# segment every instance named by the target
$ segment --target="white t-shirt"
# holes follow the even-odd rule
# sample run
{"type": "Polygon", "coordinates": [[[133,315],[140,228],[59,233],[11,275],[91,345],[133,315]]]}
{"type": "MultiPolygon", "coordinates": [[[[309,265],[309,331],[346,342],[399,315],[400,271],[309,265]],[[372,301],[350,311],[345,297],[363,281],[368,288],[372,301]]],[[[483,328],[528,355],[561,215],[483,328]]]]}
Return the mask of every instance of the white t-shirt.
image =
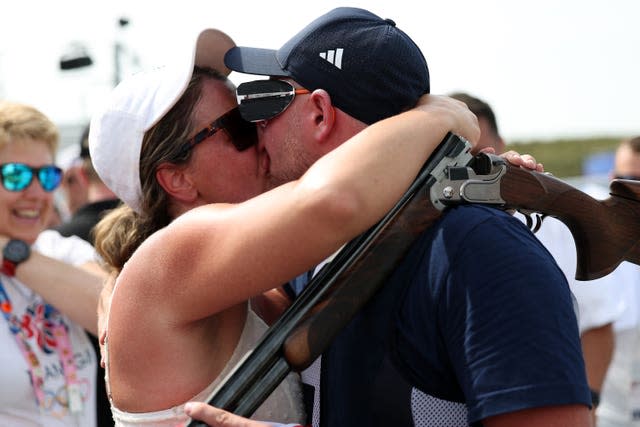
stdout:
{"type": "MultiPolygon", "coordinates": [[[[601,391],[601,400],[597,411],[599,427],[625,427],[640,424],[640,351],[640,266],[626,262],[621,263],[613,272],[602,278],[590,281],[578,281],[574,279],[576,264],[575,244],[571,233],[563,223],[553,218],[546,218],[540,230],[536,235],[552,254],[565,274],[578,303],[579,311],[579,324],[581,333],[586,330],[613,322],[616,333],[614,354],[601,391]]],[[[609,195],[606,187],[590,184],[580,188],[596,199],[606,199],[609,195]]]]}
{"type": "Polygon", "coordinates": [[[572,292],[576,298],[578,305],[579,317],[578,315],[580,333],[590,329],[614,322],[619,319],[625,309],[626,303],[621,296],[624,286],[617,278],[617,270],[601,278],[588,281],[580,281],[575,279],[577,260],[575,243],[569,229],[560,221],[554,218],[549,217],[544,219],[543,224],[536,236],[550,252],[567,278],[572,292]]]}
{"type": "MultiPolygon", "coordinates": [[[[575,279],[577,259],[575,242],[569,229],[560,221],[551,217],[545,218],[539,231],[535,234],[551,254],[565,275],[578,304],[578,320],[580,333],[593,328],[602,326],[619,320],[628,305],[623,296],[626,291],[625,284],[618,278],[620,267],[605,277],[589,281],[580,281],[575,279]]],[[[582,186],[581,190],[597,199],[605,199],[608,195],[607,190],[593,184],[582,186]]]]}
{"type": "MultiPolygon", "coordinates": [[[[27,340],[43,368],[44,378],[45,409],[42,413],[36,403],[35,394],[29,380],[29,366],[8,326],[4,316],[0,316],[0,426],[15,427],[94,427],[96,423],[96,398],[95,394],[97,359],[92,346],[83,329],[65,317],[63,317],[70,330],[69,334],[80,385],[83,404],[82,412],[71,414],[68,408],[64,376],[58,353],[46,345],[38,345],[38,337],[44,337],[43,333],[42,321],[38,321],[38,307],[42,307],[43,301],[40,296],[14,278],[10,278],[0,275],[0,280],[12,303],[13,311],[23,322],[23,327],[34,334],[27,340]],[[49,354],[45,353],[45,349],[50,350],[49,354]]],[[[96,259],[95,251],[91,245],[77,237],[65,238],[55,231],[48,230],[41,233],[32,249],[40,253],[74,265],[79,265],[96,259]]]]}

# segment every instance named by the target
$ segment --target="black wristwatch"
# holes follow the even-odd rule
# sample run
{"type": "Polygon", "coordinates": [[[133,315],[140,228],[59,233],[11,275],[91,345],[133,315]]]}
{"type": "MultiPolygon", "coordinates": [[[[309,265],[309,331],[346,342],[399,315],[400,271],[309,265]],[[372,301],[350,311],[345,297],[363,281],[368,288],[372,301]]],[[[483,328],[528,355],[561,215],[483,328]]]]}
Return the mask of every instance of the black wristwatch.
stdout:
{"type": "Polygon", "coordinates": [[[30,246],[24,241],[16,239],[10,239],[2,250],[3,258],[1,272],[7,276],[11,277],[15,276],[15,271],[17,266],[28,259],[30,255],[30,246]]]}

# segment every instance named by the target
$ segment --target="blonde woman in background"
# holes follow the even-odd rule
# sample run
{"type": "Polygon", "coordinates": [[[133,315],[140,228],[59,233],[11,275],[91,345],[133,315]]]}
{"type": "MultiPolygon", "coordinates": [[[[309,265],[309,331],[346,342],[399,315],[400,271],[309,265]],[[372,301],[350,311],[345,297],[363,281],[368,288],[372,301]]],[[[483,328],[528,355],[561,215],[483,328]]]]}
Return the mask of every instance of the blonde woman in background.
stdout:
{"type": "Polygon", "coordinates": [[[103,279],[93,248],[79,238],[66,238],[47,228],[53,211],[53,191],[59,186],[62,172],[53,162],[59,136],[56,127],[45,115],[31,106],[9,102],[0,102],[0,248],[4,248],[0,277],[0,381],[0,425],[15,427],[45,426],[50,427],[95,427],[95,388],[96,356],[83,329],[97,333],[96,306],[103,279]]]}

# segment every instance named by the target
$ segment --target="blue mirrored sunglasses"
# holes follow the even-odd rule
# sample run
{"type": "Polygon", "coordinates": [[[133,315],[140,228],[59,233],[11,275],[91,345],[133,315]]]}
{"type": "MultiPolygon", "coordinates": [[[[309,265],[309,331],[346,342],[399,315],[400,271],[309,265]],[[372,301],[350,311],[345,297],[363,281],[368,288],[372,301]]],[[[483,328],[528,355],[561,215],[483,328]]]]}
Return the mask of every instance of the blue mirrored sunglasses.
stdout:
{"type": "Polygon", "coordinates": [[[54,190],[60,185],[63,173],[61,169],[54,165],[47,165],[36,168],[20,163],[5,163],[0,166],[0,172],[3,186],[6,190],[14,192],[22,191],[30,185],[35,174],[43,189],[47,192],[50,192],[54,190]]]}

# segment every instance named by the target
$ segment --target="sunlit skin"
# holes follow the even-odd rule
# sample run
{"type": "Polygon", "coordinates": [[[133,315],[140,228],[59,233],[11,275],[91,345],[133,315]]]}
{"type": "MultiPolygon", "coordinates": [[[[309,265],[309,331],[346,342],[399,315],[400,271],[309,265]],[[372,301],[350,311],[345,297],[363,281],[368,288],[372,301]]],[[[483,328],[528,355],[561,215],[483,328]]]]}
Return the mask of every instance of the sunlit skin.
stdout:
{"type": "Polygon", "coordinates": [[[634,152],[630,146],[622,143],[616,152],[615,161],[615,175],[624,176],[633,176],[637,177],[640,176],[640,153],[634,152]]]}
{"type": "MultiPolygon", "coordinates": [[[[15,192],[9,191],[0,185],[0,234],[23,240],[32,245],[40,233],[47,228],[54,210],[53,192],[45,192],[35,176],[27,188],[22,191],[15,192]]],[[[53,164],[53,155],[45,142],[34,140],[13,141],[0,149],[0,164],[16,162],[26,164],[32,167],[38,167],[53,164]]]]}
{"type": "MultiPolygon", "coordinates": [[[[265,187],[265,170],[269,165],[264,150],[258,150],[257,145],[238,153],[233,145],[228,134],[224,131],[219,131],[193,148],[192,156],[186,166],[189,176],[197,188],[196,205],[211,203],[238,203],[262,193],[265,187]]],[[[235,94],[231,91],[227,90],[223,82],[215,80],[206,80],[203,85],[203,90],[199,105],[195,108],[194,133],[208,126],[211,122],[236,106],[235,94]]]]}
{"type": "Polygon", "coordinates": [[[309,154],[310,147],[305,147],[304,141],[311,139],[303,134],[307,131],[304,126],[296,125],[300,120],[298,108],[299,103],[304,102],[303,95],[297,95],[287,109],[286,116],[281,114],[267,121],[259,122],[258,131],[260,145],[268,154],[271,161],[270,172],[268,176],[269,189],[298,178],[311,166],[317,157],[309,154]]]}

